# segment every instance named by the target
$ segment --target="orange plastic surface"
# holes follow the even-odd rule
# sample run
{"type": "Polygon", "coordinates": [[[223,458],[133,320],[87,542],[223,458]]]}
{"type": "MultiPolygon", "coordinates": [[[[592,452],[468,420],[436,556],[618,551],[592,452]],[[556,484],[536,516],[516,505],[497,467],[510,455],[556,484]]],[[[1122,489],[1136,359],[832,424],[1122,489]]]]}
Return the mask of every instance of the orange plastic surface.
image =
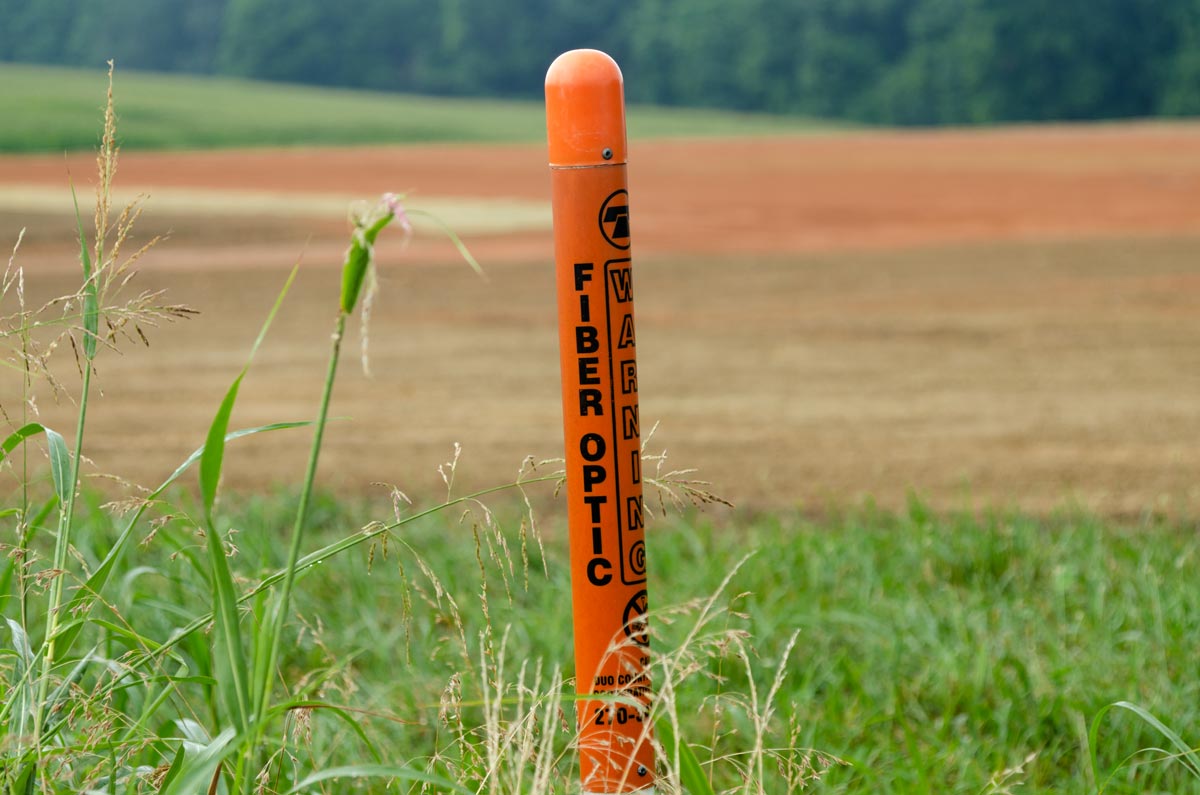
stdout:
{"type": "Polygon", "coordinates": [[[604,52],[584,49],[567,52],[557,58],[548,69],[545,83],[547,124],[549,136],[549,161],[552,166],[615,165],[627,162],[627,148],[622,74],[616,62],[604,52]]]}
{"type": "Polygon", "coordinates": [[[564,427],[577,693],[610,695],[619,700],[577,702],[582,789],[586,793],[631,793],[653,787],[653,756],[648,718],[651,694],[644,506],[642,489],[640,426],[632,282],[629,200],[624,162],[624,141],[619,69],[608,57],[594,51],[578,51],[561,56],[551,68],[547,86],[564,427]],[[583,132],[583,121],[565,114],[564,108],[578,108],[602,133],[583,132]],[[595,144],[614,147],[612,160],[588,157],[595,144]],[[579,86],[567,80],[579,76],[579,86]]]}

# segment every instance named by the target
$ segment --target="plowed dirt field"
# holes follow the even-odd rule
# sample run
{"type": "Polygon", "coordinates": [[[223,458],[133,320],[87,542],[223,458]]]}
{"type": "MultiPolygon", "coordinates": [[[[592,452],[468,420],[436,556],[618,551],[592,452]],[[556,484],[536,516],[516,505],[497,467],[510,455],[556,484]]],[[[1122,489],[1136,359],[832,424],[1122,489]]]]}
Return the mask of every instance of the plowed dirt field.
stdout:
{"type": "MultiPolygon", "coordinates": [[[[1114,125],[981,131],[883,132],[721,141],[633,142],[630,169],[643,430],[661,422],[649,450],[668,449],[670,467],[694,467],[735,503],[760,507],[901,504],[912,491],[945,508],[1010,507],[1044,512],[1074,502],[1105,513],[1197,510],[1200,496],[1200,125],[1114,125]]],[[[166,288],[169,299],[201,310],[197,318],[147,330],[148,350],[128,341],[98,358],[99,395],[88,422],[89,469],[153,486],[200,442],[223,391],[238,369],[290,265],[303,261],[298,282],[246,382],[234,425],[308,418],[315,410],[336,300],[347,204],[388,190],[410,191],[409,206],[428,208],[457,230],[489,273],[483,282],[457,261],[453,246],[426,224],[407,248],[394,237],[379,247],[381,291],[370,329],[371,378],[363,375],[353,334],[335,398],[322,476],[328,486],[367,493],[373,482],[395,483],[416,496],[442,488],[435,470],[462,443],[456,490],[511,481],[526,454],[548,459],[562,454],[547,172],[542,146],[438,147],[123,154],[117,176],[118,199],[149,194],[134,236],[171,235],[144,256],[133,290],[166,288]]],[[[6,250],[27,229],[14,263],[25,268],[26,300],[32,305],[71,291],[76,280],[68,170],[78,186],[89,186],[95,166],[88,156],[0,158],[0,240],[6,250]]],[[[232,446],[226,485],[243,491],[296,482],[302,472],[307,434],[289,430],[232,446]]],[[[45,423],[69,432],[74,409],[40,388],[36,404],[45,423]]],[[[0,403],[15,423],[21,415],[19,376],[0,374],[0,403]]],[[[56,353],[58,375],[69,386],[79,382],[69,348],[56,353]]],[[[5,298],[4,316],[16,311],[15,286],[5,298]]]]}

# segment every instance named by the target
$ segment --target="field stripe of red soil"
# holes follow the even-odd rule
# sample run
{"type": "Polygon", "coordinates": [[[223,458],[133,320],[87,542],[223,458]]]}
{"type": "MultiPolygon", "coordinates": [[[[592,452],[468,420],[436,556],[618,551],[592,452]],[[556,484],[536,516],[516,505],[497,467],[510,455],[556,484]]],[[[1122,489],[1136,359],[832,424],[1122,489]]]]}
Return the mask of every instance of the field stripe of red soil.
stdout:
{"type": "MultiPolygon", "coordinates": [[[[641,253],[785,253],[851,248],[877,248],[963,241],[1060,238],[1139,233],[1200,233],[1200,124],[1135,124],[961,131],[900,131],[729,140],[633,141],[630,168],[637,245],[641,253]]],[[[349,193],[367,196],[387,190],[417,190],[419,195],[548,199],[549,182],[542,145],[494,146],[439,145],[389,148],[258,150],[173,153],[123,153],[119,175],[122,185],[349,193]]],[[[0,183],[62,183],[66,166],[76,175],[93,172],[91,155],[0,158],[0,183]]]]}

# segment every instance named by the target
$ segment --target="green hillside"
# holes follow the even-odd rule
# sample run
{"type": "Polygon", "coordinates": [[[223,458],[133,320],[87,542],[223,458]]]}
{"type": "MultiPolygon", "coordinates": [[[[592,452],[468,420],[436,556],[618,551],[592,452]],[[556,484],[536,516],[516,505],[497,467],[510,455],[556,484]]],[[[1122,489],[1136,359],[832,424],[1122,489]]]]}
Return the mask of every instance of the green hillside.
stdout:
{"type": "Polygon", "coordinates": [[[1200,115],[1200,3],[1195,0],[618,0],[441,0],[359,0],[351,6],[313,0],[0,0],[0,61],[98,67],[112,57],[121,68],[273,80],[304,84],[456,96],[537,98],[546,68],[559,53],[584,46],[609,52],[626,72],[630,100],[658,105],[779,113],[889,125],[925,125],[1102,120],[1200,115]]]}
{"type": "MultiPolygon", "coordinates": [[[[351,90],[317,88],[245,80],[117,71],[115,93],[123,147],[134,149],[216,148],[238,146],[335,145],[432,142],[534,142],[544,139],[543,109],[539,102],[440,98],[351,90]]],[[[98,141],[106,77],[102,71],[0,63],[0,152],[50,152],[93,148],[98,141]]],[[[630,135],[653,137],[787,133],[831,126],[788,117],[715,111],[636,107],[629,110],[630,135]]]]}

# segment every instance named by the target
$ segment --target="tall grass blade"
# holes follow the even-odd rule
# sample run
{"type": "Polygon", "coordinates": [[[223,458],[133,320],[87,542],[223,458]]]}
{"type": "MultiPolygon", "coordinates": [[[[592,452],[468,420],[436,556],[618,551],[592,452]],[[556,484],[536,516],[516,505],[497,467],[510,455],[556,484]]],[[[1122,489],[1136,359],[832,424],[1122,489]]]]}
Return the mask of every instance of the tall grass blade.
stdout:
{"type": "Polygon", "coordinates": [[[12,451],[18,447],[23,441],[46,430],[40,423],[33,422],[25,425],[13,432],[0,443],[0,463],[2,463],[12,451]]]}
{"type": "MultiPolygon", "coordinates": [[[[5,703],[0,709],[0,726],[4,726],[10,713],[15,711],[16,724],[8,726],[11,733],[23,734],[28,721],[33,721],[35,690],[32,678],[35,674],[36,658],[24,628],[17,622],[10,618],[5,618],[12,640],[12,654],[15,658],[12,681],[6,682],[5,703]]],[[[4,766],[0,763],[0,772],[4,772],[4,766]]],[[[4,657],[9,653],[6,649],[4,657]]]]}
{"type": "Polygon", "coordinates": [[[36,772],[37,770],[36,764],[30,763],[23,768],[15,783],[12,791],[14,795],[32,795],[35,791],[36,772]]]}
{"type": "Polygon", "coordinates": [[[22,718],[31,714],[32,699],[30,677],[35,665],[35,656],[24,628],[17,622],[10,618],[5,618],[9,628],[15,660],[13,685],[6,695],[8,700],[0,714],[2,717],[14,707],[22,718]]]}
{"type": "Polygon", "coordinates": [[[33,665],[34,655],[23,627],[11,618],[5,618],[10,630],[14,650],[17,654],[17,658],[21,664],[18,670],[18,677],[33,665]]]}
{"type": "MultiPolygon", "coordinates": [[[[30,521],[27,512],[17,509],[12,510],[17,514],[24,514],[26,519],[24,537],[18,540],[22,547],[27,544],[30,537],[38,528],[42,528],[48,518],[59,504],[58,496],[54,495],[45,502],[30,521]]],[[[3,571],[0,575],[0,599],[11,598],[11,584],[17,568],[22,563],[13,556],[6,556],[3,571]]]]}
{"type": "Polygon", "coordinates": [[[231,385],[220,405],[210,427],[200,459],[200,478],[206,530],[208,557],[213,594],[215,635],[215,662],[219,667],[218,690],[229,714],[235,717],[242,732],[248,735],[253,713],[253,696],[250,689],[252,673],[247,667],[238,614],[239,601],[223,544],[212,517],[212,513],[222,470],[225,441],[231,416],[241,384],[298,271],[298,267],[294,267],[268,315],[252,347],[246,363],[231,385]]]}
{"type": "Polygon", "coordinates": [[[179,776],[183,768],[186,757],[183,743],[182,742],[173,759],[171,764],[159,785],[160,792],[169,791],[170,786],[179,776]]]}
{"type": "MultiPolygon", "coordinates": [[[[235,440],[260,433],[300,428],[313,424],[308,420],[298,421],[282,422],[241,429],[227,433],[223,440],[226,444],[235,440]]],[[[201,447],[193,451],[149,497],[151,499],[158,496],[201,457],[205,448],[201,447]]]]}
{"type": "Polygon", "coordinates": [[[225,395],[211,424],[202,450],[199,475],[205,516],[210,521],[223,467],[223,459],[225,444],[225,438],[233,408],[236,402],[241,383],[247,371],[245,367],[235,379],[225,395]]]}
{"type": "MultiPolygon", "coordinates": [[[[289,544],[285,576],[273,616],[261,621],[255,638],[257,651],[254,661],[252,707],[255,718],[261,721],[265,715],[272,687],[272,676],[289,605],[310,501],[332,394],[347,315],[339,311],[336,321],[328,364],[304,478],[296,511],[291,540],[289,544]]],[[[391,217],[390,213],[372,228],[377,234],[391,217]]],[[[367,267],[370,267],[370,240],[364,243],[367,256],[367,267]]],[[[355,244],[359,244],[360,232],[355,232],[355,244]]]]}
{"type": "Polygon", "coordinates": [[[681,786],[690,795],[715,795],[714,790],[692,749],[676,735],[670,716],[663,714],[655,723],[655,730],[669,762],[677,768],[681,786]]]}
{"type": "Polygon", "coordinates": [[[52,477],[56,496],[64,505],[68,500],[68,496],[73,490],[73,483],[71,477],[71,458],[64,437],[57,432],[38,423],[28,423],[12,433],[0,444],[0,464],[4,461],[11,452],[24,441],[39,434],[44,434],[48,443],[52,477]]]}
{"type": "MultiPolygon", "coordinates": [[[[483,489],[424,509],[393,523],[382,525],[367,532],[358,532],[322,547],[300,558],[296,567],[297,574],[318,565],[351,548],[412,522],[418,521],[454,506],[470,503],[488,495],[536,483],[557,482],[560,478],[558,474],[540,477],[523,479],[517,483],[510,483],[483,489]]],[[[153,655],[157,656],[164,653],[212,621],[213,615],[209,613],[195,618],[172,634],[153,655]]],[[[254,597],[259,593],[283,581],[287,575],[287,569],[280,569],[262,579],[252,588],[240,597],[240,601],[244,602],[254,597]]]]}
{"type": "Polygon", "coordinates": [[[407,214],[411,216],[418,216],[426,218],[436,225],[449,239],[463,258],[479,276],[487,278],[482,267],[470,252],[456,232],[437,216],[427,211],[416,209],[408,209],[407,214]]]}
{"type": "MultiPolygon", "coordinates": [[[[62,620],[64,581],[68,555],[72,547],[72,535],[76,489],[82,457],[83,443],[89,400],[97,331],[99,322],[97,290],[79,215],[78,203],[71,186],[80,241],[81,257],[85,279],[83,287],[84,319],[84,336],[83,345],[86,362],[82,368],[82,386],[78,404],[73,458],[68,452],[60,434],[46,430],[53,479],[60,506],[58,526],[55,540],[52,567],[57,574],[50,582],[46,624],[33,732],[33,745],[40,750],[50,676],[60,653],[56,647],[59,626],[62,620]]],[[[106,115],[106,143],[111,143],[107,125],[112,113],[111,94],[106,115]]],[[[98,253],[103,235],[101,216],[97,213],[98,253]]],[[[107,192],[107,179],[110,174],[102,166],[100,176],[107,192]]]]}
{"type": "MultiPolygon", "coordinates": [[[[112,544],[104,558],[69,603],[66,613],[74,618],[59,631],[60,645],[64,653],[69,649],[79,633],[87,624],[91,606],[103,593],[113,570],[123,553],[135,527],[151,502],[156,499],[200,458],[205,448],[201,447],[188,456],[157,488],[148,495],[112,544]]],[[[311,421],[297,421],[264,425],[230,432],[223,438],[226,444],[237,439],[260,433],[310,426],[311,421]]]]}
{"type": "Polygon", "coordinates": [[[218,667],[217,687],[228,714],[235,719],[243,732],[249,731],[251,709],[247,668],[238,615],[238,601],[224,547],[216,530],[210,522],[206,530],[208,555],[213,592],[215,637],[214,664],[218,667]]]}
{"type": "Polygon", "coordinates": [[[85,359],[90,363],[95,357],[98,336],[99,314],[98,288],[82,224],[78,202],[72,181],[70,185],[75,214],[80,248],[80,256],[83,273],[83,327],[84,331],[83,348],[85,359]]]}
{"type": "Polygon", "coordinates": [[[253,642],[255,651],[252,666],[252,694],[251,708],[256,720],[261,720],[266,714],[272,683],[271,659],[276,621],[274,616],[268,609],[269,594],[263,592],[254,597],[252,608],[255,630],[253,642]]]}
{"type": "MultiPolygon", "coordinates": [[[[261,624],[257,635],[253,677],[254,688],[253,709],[257,720],[262,720],[265,716],[272,688],[272,677],[285,624],[298,564],[309,504],[314,484],[347,319],[356,307],[365,279],[374,279],[373,247],[378,236],[403,211],[399,197],[388,192],[370,213],[355,219],[355,227],[342,271],[342,288],[326,374],[307,465],[296,513],[283,581],[272,619],[261,624]]],[[[369,289],[364,308],[363,359],[366,364],[366,336],[365,327],[373,290],[369,289]]],[[[407,218],[401,215],[403,226],[411,230],[407,218]]]]}
{"type": "Polygon", "coordinates": [[[1177,753],[1166,758],[1177,760],[1195,778],[1200,779],[1200,755],[1197,750],[1184,741],[1179,734],[1165,724],[1143,707],[1125,700],[1107,705],[1097,713],[1090,726],[1088,738],[1093,772],[1097,780],[1100,780],[1098,753],[1098,742],[1100,725],[1106,714],[1115,709],[1122,709],[1131,712],[1166,737],[1177,753]]]}
{"type": "Polygon", "coordinates": [[[232,748],[236,733],[231,727],[223,731],[209,743],[194,753],[185,755],[185,761],[169,784],[160,790],[161,795],[197,795],[208,792],[211,784],[217,773],[218,767],[232,748]]]}
{"type": "Polygon", "coordinates": [[[361,724],[350,711],[342,707],[324,702],[307,700],[294,700],[279,705],[272,710],[280,714],[299,709],[307,709],[327,711],[342,720],[359,739],[379,764],[383,762],[382,756],[376,745],[372,742],[361,724]]]}
{"type": "Polygon", "coordinates": [[[214,503],[222,469],[225,440],[231,413],[241,384],[254,358],[294,280],[298,271],[297,265],[289,275],[252,346],[245,365],[228,390],[212,423],[201,454],[200,469],[200,481],[205,515],[210,515],[214,503]]]}
{"type": "Polygon", "coordinates": [[[56,498],[59,505],[66,505],[74,488],[71,466],[71,458],[64,439],[61,434],[37,423],[29,423],[8,436],[0,447],[0,462],[22,442],[39,433],[44,434],[47,440],[51,467],[51,472],[56,498]]]}
{"type": "Polygon", "coordinates": [[[56,494],[61,505],[69,504],[70,498],[74,491],[75,485],[71,463],[71,458],[63,436],[47,427],[44,431],[47,440],[49,451],[52,477],[56,494]]]}
{"type": "Polygon", "coordinates": [[[66,719],[68,713],[60,708],[67,700],[82,678],[86,668],[96,662],[94,652],[91,652],[79,659],[72,670],[55,689],[50,695],[48,701],[48,714],[45,727],[46,737],[52,737],[55,733],[56,728],[66,719]]]}

